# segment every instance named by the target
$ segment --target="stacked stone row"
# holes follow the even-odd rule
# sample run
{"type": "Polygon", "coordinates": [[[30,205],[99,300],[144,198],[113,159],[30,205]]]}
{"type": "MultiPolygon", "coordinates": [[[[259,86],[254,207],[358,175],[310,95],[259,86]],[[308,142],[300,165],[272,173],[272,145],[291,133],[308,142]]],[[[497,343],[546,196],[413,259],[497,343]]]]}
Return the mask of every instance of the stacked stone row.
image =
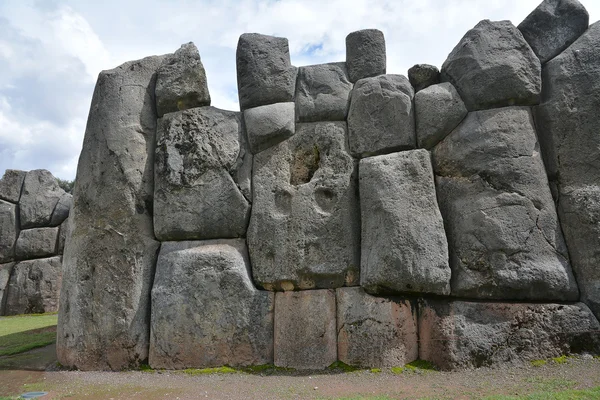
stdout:
{"type": "Polygon", "coordinates": [[[8,169],[0,181],[0,315],[12,315],[32,313],[57,312],[62,276],[61,260],[66,237],[68,217],[72,202],[72,196],[59,187],[57,180],[46,170],[21,171],[8,169]]]}

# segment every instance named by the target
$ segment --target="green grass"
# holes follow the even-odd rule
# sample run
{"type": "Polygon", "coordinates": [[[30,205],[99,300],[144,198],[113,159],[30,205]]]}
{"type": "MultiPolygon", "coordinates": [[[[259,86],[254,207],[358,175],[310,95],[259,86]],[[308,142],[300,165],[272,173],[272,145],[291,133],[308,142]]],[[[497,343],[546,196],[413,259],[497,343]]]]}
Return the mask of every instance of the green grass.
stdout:
{"type": "Polygon", "coordinates": [[[360,370],[360,368],[350,365],[347,364],[341,361],[336,361],[329,366],[328,369],[333,371],[350,372],[354,372],[360,370]]]}
{"type": "Polygon", "coordinates": [[[54,312],[53,314],[42,314],[5,317],[0,318],[0,356],[5,356],[17,354],[36,348],[46,346],[55,342],[56,338],[56,333],[54,329],[46,329],[57,326],[57,316],[54,312]]]}
{"type": "Polygon", "coordinates": [[[539,367],[543,366],[547,364],[547,361],[545,360],[533,360],[529,363],[534,367],[539,367]]]}
{"type": "Polygon", "coordinates": [[[199,369],[193,368],[183,369],[183,373],[194,376],[197,375],[213,374],[217,374],[237,373],[237,370],[227,366],[223,366],[221,367],[209,368],[199,369]]]}
{"type": "Polygon", "coordinates": [[[552,359],[553,363],[558,364],[563,364],[568,362],[569,357],[565,355],[562,356],[553,358],[552,359]]]}

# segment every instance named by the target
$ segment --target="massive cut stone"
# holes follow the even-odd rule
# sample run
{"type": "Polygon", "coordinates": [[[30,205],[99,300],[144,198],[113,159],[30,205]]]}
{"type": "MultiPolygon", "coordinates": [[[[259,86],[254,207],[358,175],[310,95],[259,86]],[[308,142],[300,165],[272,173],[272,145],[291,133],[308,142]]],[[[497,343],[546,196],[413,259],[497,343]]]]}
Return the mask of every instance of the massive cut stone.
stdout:
{"type": "Polygon", "coordinates": [[[173,240],[206,239],[241,237],[245,235],[249,216],[250,206],[236,184],[237,172],[244,160],[245,150],[240,113],[222,110],[212,107],[202,107],[166,115],[159,122],[155,162],[154,221],[154,230],[157,238],[162,241],[173,240]]]}
{"type": "Polygon", "coordinates": [[[393,299],[371,296],[365,293],[361,287],[336,289],[337,307],[338,359],[349,365],[365,367],[391,367],[400,366],[418,359],[418,345],[416,309],[408,300],[400,299],[393,299]]]}
{"type": "Polygon", "coordinates": [[[15,263],[6,263],[4,264],[0,264],[0,316],[5,314],[5,308],[7,300],[8,294],[8,286],[13,267],[14,267],[15,263]]]}
{"type": "Polygon", "coordinates": [[[57,245],[57,253],[62,255],[63,254],[67,236],[70,236],[70,232],[71,226],[69,222],[69,219],[67,219],[60,225],[59,229],[59,233],[57,245]]]}
{"type": "Polygon", "coordinates": [[[255,154],[267,149],[292,136],[295,132],[295,102],[286,102],[267,105],[244,110],[244,120],[250,151],[255,154]]]}
{"type": "Polygon", "coordinates": [[[346,64],[342,62],[336,63],[323,64],[301,67],[298,70],[298,77],[296,87],[296,114],[298,121],[303,122],[334,121],[342,121],[346,119],[348,112],[350,94],[353,85],[348,79],[346,64]]]}
{"type": "Polygon", "coordinates": [[[248,244],[253,267],[252,271],[254,282],[268,290],[283,290],[339,287],[345,285],[350,286],[358,284],[360,219],[357,191],[357,172],[356,163],[348,153],[347,146],[346,124],[342,122],[297,124],[296,134],[289,139],[256,155],[254,161],[254,189],[253,206],[248,233],[248,244]]]}
{"type": "Polygon", "coordinates": [[[600,317],[600,140],[598,132],[600,125],[600,61],[600,23],[594,23],[589,30],[566,50],[546,64],[543,74],[543,85],[542,103],[536,110],[536,122],[548,173],[552,181],[557,182],[559,191],[558,199],[560,219],[581,293],[581,299],[600,317]]]}
{"type": "Polygon", "coordinates": [[[59,230],[59,227],[54,227],[52,228],[34,228],[26,230],[22,230],[19,235],[16,245],[15,254],[17,259],[20,260],[47,257],[57,254],[57,242],[59,230]]]}
{"type": "Polygon", "coordinates": [[[312,290],[308,291],[288,292],[279,292],[275,294],[274,343],[274,364],[279,367],[299,369],[323,369],[329,366],[337,360],[336,327],[336,299],[334,290],[312,290]]]}
{"type": "Polygon", "coordinates": [[[510,21],[495,21],[483,20],[467,33],[449,55],[442,67],[442,81],[450,81],[456,87],[467,107],[471,111],[513,105],[533,105],[539,103],[541,86],[541,66],[539,60],[529,46],[518,29],[514,27],[510,21]]]}
{"type": "Polygon", "coordinates": [[[361,285],[368,291],[374,293],[420,293],[449,294],[451,269],[448,264],[448,247],[443,222],[436,199],[436,192],[429,152],[424,149],[372,157],[361,160],[359,168],[361,197],[360,201],[362,230],[361,245],[361,285]]]}
{"type": "Polygon", "coordinates": [[[357,82],[352,93],[348,117],[349,145],[352,155],[356,157],[362,157],[395,151],[415,148],[416,144],[413,100],[414,91],[407,78],[401,75],[382,75],[377,77],[363,79],[357,82]]]}
{"type": "Polygon", "coordinates": [[[559,304],[527,304],[471,302],[439,300],[428,300],[419,306],[419,337],[420,341],[419,358],[433,363],[442,369],[447,370],[497,365],[516,364],[539,359],[546,359],[572,353],[583,352],[597,353],[600,349],[600,341],[596,332],[600,329],[600,325],[587,306],[581,303],[567,305],[559,304]]]}
{"type": "Polygon", "coordinates": [[[65,192],[60,188],[56,179],[48,170],[33,170],[26,173],[24,181],[21,198],[19,203],[21,228],[25,229],[50,225],[54,209],[65,192]]]}
{"type": "Polygon", "coordinates": [[[59,301],[62,279],[61,257],[56,257],[26,261],[20,262],[14,266],[9,283],[8,292],[5,311],[7,315],[56,312],[59,308],[59,301]]]}
{"type": "Polygon", "coordinates": [[[236,57],[238,92],[241,110],[259,106],[281,102],[288,102],[293,101],[297,70],[291,65],[288,42],[286,38],[275,37],[253,33],[245,33],[240,36],[237,47],[236,57]]]}
{"type": "Polygon", "coordinates": [[[157,72],[155,92],[157,113],[160,118],[166,113],[184,110],[191,108],[203,106],[209,106],[211,102],[206,75],[198,50],[194,44],[191,42],[181,46],[174,54],[167,59],[157,72]]]}
{"type": "Polygon", "coordinates": [[[451,83],[447,82],[430,86],[416,93],[415,97],[416,125],[416,132],[418,147],[430,149],[433,147],[456,127],[464,118],[467,114],[467,110],[459,94],[451,83]]]}
{"type": "Polygon", "coordinates": [[[150,304],[150,291],[159,244],[154,237],[152,217],[153,191],[153,164],[157,115],[155,111],[154,89],[156,72],[165,57],[150,57],[143,60],[128,62],[112,70],[101,72],[94,92],[74,189],[74,205],[69,217],[72,230],[64,255],[64,287],[62,291],[57,334],[57,357],[62,365],[87,370],[111,369],[119,370],[137,365],[148,359],[150,304]]]}
{"type": "Polygon", "coordinates": [[[589,15],[584,6],[577,0],[543,0],[539,6],[526,17],[524,21],[519,24],[518,28],[535,53],[543,64],[562,52],[587,30],[589,22],[589,15]]]}
{"type": "Polygon", "coordinates": [[[25,171],[7,169],[4,174],[0,182],[0,200],[4,200],[13,203],[18,203],[21,195],[22,188],[26,173],[25,171]]]}
{"type": "Polygon", "coordinates": [[[19,234],[19,230],[16,207],[14,204],[0,200],[0,263],[6,263],[14,260],[15,254],[15,244],[19,234]]]}
{"type": "Polygon", "coordinates": [[[440,81],[440,73],[438,68],[432,65],[426,64],[418,64],[411,67],[408,71],[408,78],[416,93],[432,85],[438,84],[440,81]]]}
{"type": "Polygon", "coordinates": [[[346,38],[346,60],[348,71],[350,81],[354,83],[363,78],[372,77],[386,73],[386,56],[385,39],[383,34],[380,30],[374,29],[366,29],[350,33],[346,38]]]}
{"type": "Polygon", "coordinates": [[[470,113],[462,123],[433,150],[434,169],[437,176],[437,193],[448,236],[452,274],[452,295],[471,298],[548,301],[578,300],[578,291],[570,266],[566,249],[545,173],[529,108],[521,107],[504,108],[470,113]]]}
{"type": "Polygon", "coordinates": [[[57,226],[63,223],[64,219],[65,221],[69,215],[71,207],[72,207],[73,199],[72,195],[68,193],[63,193],[55,207],[54,211],[53,211],[50,223],[51,226],[57,226]]]}
{"type": "Polygon", "coordinates": [[[152,294],[152,309],[149,363],[154,368],[180,369],[192,367],[201,368],[223,366],[241,366],[271,364],[273,360],[273,317],[274,293],[256,290],[249,276],[250,267],[244,239],[192,242],[168,242],[162,244],[152,294]]]}

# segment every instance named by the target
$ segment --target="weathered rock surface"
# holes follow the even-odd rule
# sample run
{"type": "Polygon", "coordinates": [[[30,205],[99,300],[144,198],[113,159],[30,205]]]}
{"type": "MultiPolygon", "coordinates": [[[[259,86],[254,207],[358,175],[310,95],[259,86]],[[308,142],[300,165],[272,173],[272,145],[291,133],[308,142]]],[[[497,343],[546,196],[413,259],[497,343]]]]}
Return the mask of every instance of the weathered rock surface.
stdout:
{"type": "Polygon", "coordinates": [[[298,68],[298,76],[296,86],[296,114],[298,121],[303,122],[334,121],[343,121],[347,118],[351,90],[353,85],[348,79],[348,75],[345,62],[334,63],[306,66],[298,68]]]}
{"type": "Polygon", "coordinates": [[[416,93],[414,97],[416,117],[416,132],[418,147],[430,149],[433,147],[456,127],[464,118],[468,112],[459,94],[451,83],[447,82],[430,86],[416,93]]]}
{"type": "Polygon", "coordinates": [[[425,150],[415,150],[362,159],[359,166],[361,221],[362,225],[361,248],[361,286],[371,293],[417,293],[450,294],[450,270],[448,263],[448,247],[442,217],[438,208],[435,186],[429,152],[425,150]]]}
{"type": "Polygon", "coordinates": [[[349,141],[350,150],[353,156],[361,157],[395,151],[415,148],[416,144],[413,101],[414,91],[407,78],[401,75],[382,75],[377,77],[362,79],[355,84],[352,95],[348,117],[349,141]]]}
{"type": "Polygon", "coordinates": [[[346,38],[346,61],[350,82],[354,83],[361,79],[380,75],[386,73],[386,56],[385,39],[383,33],[376,29],[366,29],[350,33],[346,38]]]}
{"type": "Polygon", "coordinates": [[[329,366],[337,360],[336,327],[336,299],[334,290],[312,290],[308,291],[288,292],[279,292],[275,294],[274,345],[274,364],[279,367],[301,369],[323,369],[329,366]]]}
{"type": "Polygon", "coordinates": [[[291,65],[289,51],[288,40],[284,38],[263,35],[255,33],[245,33],[240,36],[237,48],[236,56],[238,91],[241,110],[269,104],[293,101],[295,86],[297,70],[291,65]]]}
{"type": "Polygon", "coordinates": [[[25,178],[26,172],[24,171],[7,169],[4,174],[0,182],[0,200],[4,200],[13,203],[18,203],[21,195],[22,186],[25,178]]]}
{"type": "Polygon", "coordinates": [[[285,103],[277,103],[248,109],[244,110],[244,119],[248,142],[250,151],[255,154],[267,149],[292,136],[295,132],[295,102],[287,102],[285,103]]]}
{"type": "Polygon", "coordinates": [[[206,74],[198,50],[194,44],[190,42],[181,46],[157,71],[156,84],[155,90],[157,114],[160,118],[166,113],[184,110],[191,108],[210,105],[211,100],[208,88],[206,74]]]}
{"type": "Polygon", "coordinates": [[[244,240],[226,240],[189,242],[167,242],[162,244],[158,261],[152,296],[151,339],[150,344],[149,363],[154,368],[180,369],[194,367],[199,368],[214,367],[226,365],[235,366],[273,364],[273,319],[274,293],[257,290],[253,285],[249,275],[250,266],[244,240]]]}
{"type": "Polygon", "coordinates": [[[17,213],[15,204],[0,200],[0,263],[6,263],[14,260],[15,254],[15,245],[19,232],[17,213]]]}
{"type": "Polygon", "coordinates": [[[434,148],[433,152],[434,168],[437,178],[437,193],[448,236],[452,274],[452,295],[474,298],[549,301],[578,300],[578,291],[570,266],[566,249],[545,173],[529,108],[521,107],[509,107],[470,113],[456,129],[434,148]]]}
{"type": "Polygon", "coordinates": [[[483,20],[467,33],[449,55],[442,67],[442,81],[450,81],[459,92],[469,111],[515,105],[534,105],[539,103],[541,87],[541,66],[539,60],[523,37],[520,31],[509,21],[495,21],[483,20]]]}
{"type": "Polygon", "coordinates": [[[236,172],[240,167],[245,153],[240,113],[222,110],[212,107],[203,107],[165,115],[159,123],[158,131],[155,163],[154,218],[154,232],[160,241],[241,237],[245,234],[249,216],[250,206],[236,184],[236,172]]]}
{"type": "Polygon", "coordinates": [[[48,170],[32,170],[27,173],[24,182],[19,206],[21,228],[25,229],[50,225],[53,212],[57,204],[65,192],[60,188],[56,179],[48,170]]]}
{"type": "Polygon", "coordinates": [[[297,124],[295,136],[256,155],[254,159],[253,205],[248,232],[248,245],[253,267],[252,271],[254,282],[268,290],[283,290],[339,287],[345,285],[350,286],[358,284],[360,219],[357,191],[357,172],[356,163],[348,153],[347,144],[346,124],[342,122],[297,124]]]}
{"type": "Polygon", "coordinates": [[[73,196],[70,194],[65,192],[60,198],[53,211],[50,223],[51,226],[57,226],[61,224],[67,218],[68,218],[73,201],[73,196]]]}
{"type": "Polygon", "coordinates": [[[408,78],[415,91],[418,92],[432,85],[438,84],[440,81],[440,72],[438,68],[432,65],[426,64],[418,64],[411,67],[408,71],[408,78]]]}
{"type": "Polygon", "coordinates": [[[153,159],[157,117],[154,107],[155,103],[154,92],[156,72],[165,57],[150,57],[142,60],[129,62],[111,70],[101,72],[94,92],[74,189],[74,205],[69,217],[72,230],[64,255],[63,266],[64,272],[57,333],[57,357],[62,365],[86,370],[111,369],[116,370],[137,365],[148,359],[150,304],[150,291],[159,244],[154,237],[152,217],[153,177],[153,159]]]}
{"type": "Polygon", "coordinates": [[[7,263],[3,264],[0,264],[0,315],[5,315],[5,308],[7,300],[8,294],[8,285],[11,274],[15,263],[7,263]]]}
{"type": "Polygon", "coordinates": [[[21,231],[16,243],[15,254],[17,259],[21,260],[48,257],[57,254],[57,244],[59,229],[58,227],[48,227],[46,228],[34,228],[21,231]]]}
{"type": "Polygon", "coordinates": [[[62,281],[62,277],[61,256],[56,257],[26,261],[20,262],[14,266],[9,283],[8,293],[5,310],[6,315],[55,312],[58,310],[59,302],[59,297],[62,281]]]}
{"type": "Polygon", "coordinates": [[[70,236],[71,224],[70,226],[69,219],[67,219],[60,225],[59,229],[59,233],[57,247],[57,253],[61,255],[63,254],[67,236],[70,236]]]}
{"type": "Polygon", "coordinates": [[[338,359],[349,365],[367,367],[398,367],[418,359],[418,343],[416,309],[409,301],[402,299],[391,299],[371,296],[365,293],[361,287],[336,289],[337,305],[338,359]]]}
{"type": "Polygon", "coordinates": [[[594,353],[600,350],[600,341],[589,332],[600,330],[600,325],[587,306],[581,303],[567,305],[559,304],[526,304],[469,302],[455,301],[451,302],[427,300],[419,308],[419,337],[420,341],[419,358],[433,363],[445,370],[464,368],[472,368],[502,364],[516,364],[539,359],[547,359],[575,352],[589,351],[594,353]]]}
{"type": "Polygon", "coordinates": [[[589,22],[589,15],[584,6],[577,0],[544,0],[535,10],[526,17],[524,21],[519,24],[518,28],[535,53],[543,64],[562,52],[587,30],[589,22]]]}

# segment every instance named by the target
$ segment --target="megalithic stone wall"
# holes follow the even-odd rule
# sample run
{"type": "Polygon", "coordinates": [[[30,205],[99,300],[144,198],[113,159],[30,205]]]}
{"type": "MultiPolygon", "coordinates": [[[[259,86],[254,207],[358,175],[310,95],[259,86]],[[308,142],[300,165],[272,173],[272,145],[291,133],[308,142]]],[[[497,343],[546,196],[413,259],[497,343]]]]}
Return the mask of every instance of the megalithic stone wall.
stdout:
{"type": "Polygon", "coordinates": [[[516,28],[510,21],[482,21],[466,34],[440,68],[419,63],[404,75],[387,74],[384,33],[372,28],[348,34],[346,61],[295,68],[291,63],[287,39],[257,34],[241,35],[236,56],[240,112],[211,108],[206,75],[197,49],[190,42],[171,55],[131,62],[99,76],[80,162],[66,251],[57,343],[60,363],[82,369],[120,369],[148,362],[156,369],[271,364],[287,368],[322,369],[337,361],[363,367],[397,367],[420,358],[447,369],[520,362],[575,352],[600,352],[598,248],[600,175],[596,169],[600,72],[598,23],[588,28],[587,11],[576,1],[546,0],[516,28]]]}

